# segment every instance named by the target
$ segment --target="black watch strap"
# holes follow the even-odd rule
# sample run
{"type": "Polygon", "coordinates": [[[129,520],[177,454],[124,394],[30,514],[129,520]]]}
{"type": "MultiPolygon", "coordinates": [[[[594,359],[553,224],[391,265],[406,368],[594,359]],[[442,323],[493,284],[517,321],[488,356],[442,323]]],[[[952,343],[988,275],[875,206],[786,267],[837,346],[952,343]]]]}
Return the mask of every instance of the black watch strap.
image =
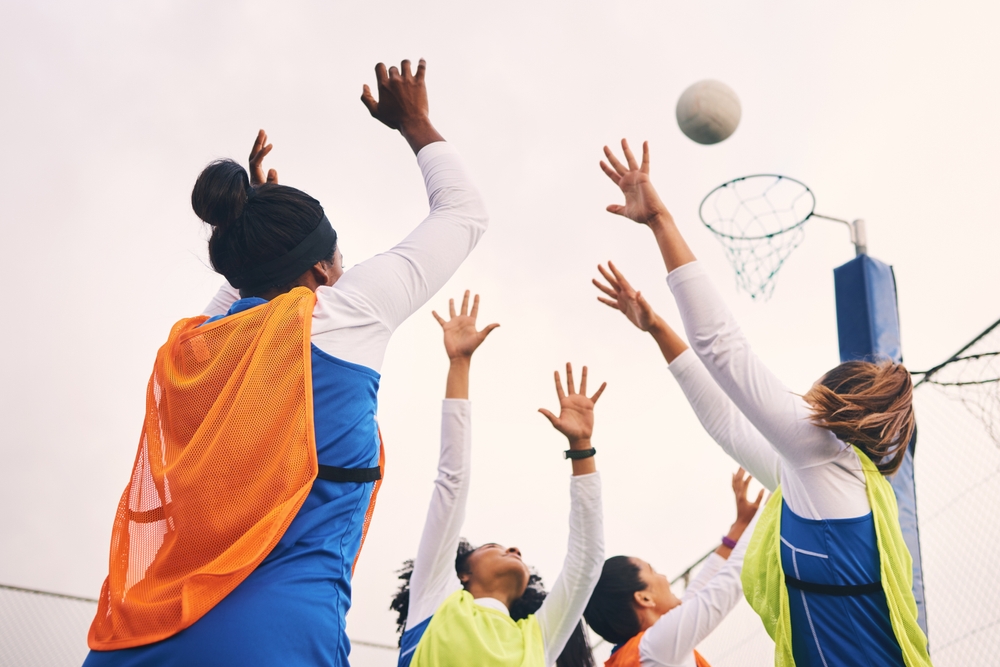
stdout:
{"type": "Polygon", "coordinates": [[[592,448],[581,450],[572,450],[574,449],[565,450],[564,455],[566,459],[578,460],[593,457],[596,453],[596,448],[592,448]]]}

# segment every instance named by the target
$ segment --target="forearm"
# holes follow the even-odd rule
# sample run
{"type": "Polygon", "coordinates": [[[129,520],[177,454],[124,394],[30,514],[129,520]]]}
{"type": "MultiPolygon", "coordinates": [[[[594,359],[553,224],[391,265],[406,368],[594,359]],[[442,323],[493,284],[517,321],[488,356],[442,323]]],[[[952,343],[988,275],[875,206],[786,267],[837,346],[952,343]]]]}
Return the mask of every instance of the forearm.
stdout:
{"type": "Polygon", "coordinates": [[[577,624],[600,576],[604,560],[604,535],[600,476],[593,475],[588,477],[574,477],[571,481],[571,505],[569,521],[570,526],[566,557],[561,571],[537,614],[543,638],[548,666],[554,664],[577,624]]]}
{"type": "Polygon", "coordinates": [[[442,407],[441,442],[437,475],[410,582],[411,595],[407,627],[412,627],[432,615],[439,605],[459,584],[454,568],[455,555],[464,519],[471,469],[471,403],[460,400],[445,400],[442,407]]]}
{"type": "Polygon", "coordinates": [[[445,399],[469,399],[469,381],[471,357],[459,357],[450,360],[449,370],[447,376],[445,399]]]}
{"type": "Polygon", "coordinates": [[[688,263],[693,262],[696,258],[684,239],[670,214],[660,214],[648,225],[653,232],[655,238],[668,272],[688,263]]]}
{"type": "MultiPolygon", "coordinates": [[[[741,538],[749,524],[748,522],[743,522],[738,520],[731,525],[725,537],[735,543],[741,538]]],[[[729,558],[734,548],[726,546],[723,542],[714,552],[725,560],[729,558]]]]}
{"type": "Polygon", "coordinates": [[[432,143],[446,141],[433,126],[429,118],[423,118],[408,123],[400,127],[400,133],[406,140],[415,154],[418,154],[422,148],[432,143]]]}
{"type": "Polygon", "coordinates": [[[661,352],[668,364],[672,362],[689,347],[686,343],[661,317],[657,316],[654,322],[650,328],[649,332],[658,345],[661,352]]]}
{"type": "MultiPolygon", "coordinates": [[[[593,474],[597,472],[595,456],[591,456],[583,459],[572,459],[572,476],[579,476],[593,474]]],[[[592,446],[590,438],[570,441],[570,450],[587,450],[592,448],[592,446]]]]}

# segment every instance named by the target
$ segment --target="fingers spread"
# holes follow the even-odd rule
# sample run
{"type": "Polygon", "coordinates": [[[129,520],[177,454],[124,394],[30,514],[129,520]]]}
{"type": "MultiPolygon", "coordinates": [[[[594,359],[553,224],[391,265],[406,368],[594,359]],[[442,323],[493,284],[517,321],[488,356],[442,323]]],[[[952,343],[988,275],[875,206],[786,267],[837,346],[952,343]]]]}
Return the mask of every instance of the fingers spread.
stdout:
{"type": "Polygon", "coordinates": [[[567,362],[566,367],[566,376],[568,392],[571,395],[576,393],[573,373],[571,363],[567,362]]]}
{"type": "Polygon", "coordinates": [[[389,81],[398,81],[401,77],[399,70],[396,66],[391,66],[388,71],[388,77],[389,81]]]}
{"type": "Polygon", "coordinates": [[[609,273],[603,266],[599,264],[598,268],[601,274],[616,291],[620,289],[620,285],[613,274],[609,273]]]}
{"type": "Polygon", "coordinates": [[[627,161],[630,170],[638,170],[638,165],[626,139],[622,138],[622,145],[623,151],[627,161]]]}
{"type": "Polygon", "coordinates": [[[598,400],[603,393],[608,383],[603,382],[600,388],[595,393],[591,398],[592,403],[596,404],[598,400]]]}
{"type": "Polygon", "coordinates": [[[558,398],[562,401],[565,397],[565,395],[559,371],[555,371],[554,374],[556,389],[558,398]]]}
{"type": "Polygon", "coordinates": [[[588,367],[584,366],[582,369],[579,393],[586,396],[587,377],[588,373],[588,367]]]}
{"type": "Polygon", "coordinates": [[[616,287],[627,292],[633,291],[632,287],[622,273],[621,274],[612,262],[608,262],[609,267],[613,274],[615,279],[617,282],[616,287]]]}
{"type": "Polygon", "coordinates": [[[386,67],[383,63],[379,62],[375,67],[376,79],[377,84],[381,89],[387,85],[389,79],[386,67]]]}
{"type": "Polygon", "coordinates": [[[446,324],[446,320],[443,319],[436,311],[432,311],[433,316],[442,327],[446,324]]]}
{"type": "Polygon", "coordinates": [[[422,58],[418,61],[418,65],[415,78],[417,82],[421,82],[424,80],[426,69],[426,61],[422,58]]]}
{"type": "Polygon", "coordinates": [[[605,285],[596,279],[592,279],[592,283],[601,291],[608,296],[613,298],[617,298],[617,292],[610,287],[605,285]]]}
{"type": "Polygon", "coordinates": [[[611,165],[620,176],[625,175],[628,171],[614,155],[609,147],[605,146],[604,151],[607,158],[611,165]]]}
{"type": "Polygon", "coordinates": [[[617,185],[618,185],[622,177],[602,160],[600,163],[600,165],[605,174],[617,185]]]}
{"type": "Polygon", "coordinates": [[[455,308],[454,299],[449,299],[449,310],[450,318],[454,319],[456,317],[456,313],[455,308]]]}
{"type": "Polygon", "coordinates": [[[412,80],[411,65],[409,59],[404,59],[401,63],[400,69],[403,78],[407,80],[412,80]]]}
{"type": "Polygon", "coordinates": [[[640,170],[644,173],[649,173],[649,154],[648,141],[643,141],[643,151],[642,164],[640,170]]]}
{"type": "Polygon", "coordinates": [[[469,289],[464,292],[461,308],[460,315],[464,316],[468,315],[468,310],[470,293],[469,289]]]}
{"type": "Polygon", "coordinates": [[[479,306],[480,297],[477,293],[474,298],[473,303],[472,309],[470,314],[473,319],[477,318],[479,306]]]}

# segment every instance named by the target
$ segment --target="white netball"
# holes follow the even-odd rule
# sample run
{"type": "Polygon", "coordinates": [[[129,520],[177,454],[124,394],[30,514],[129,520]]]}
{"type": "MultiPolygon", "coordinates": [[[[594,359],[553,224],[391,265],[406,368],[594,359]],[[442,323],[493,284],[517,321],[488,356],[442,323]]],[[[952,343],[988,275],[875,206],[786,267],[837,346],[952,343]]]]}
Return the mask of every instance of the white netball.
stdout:
{"type": "Polygon", "coordinates": [[[724,83],[711,79],[699,81],[687,88],[679,98],[676,109],[676,116],[679,127],[687,137],[700,144],[714,144],[724,140],[734,133],[739,123],[741,115],[741,108],[739,100],[734,91],[724,83]]]}

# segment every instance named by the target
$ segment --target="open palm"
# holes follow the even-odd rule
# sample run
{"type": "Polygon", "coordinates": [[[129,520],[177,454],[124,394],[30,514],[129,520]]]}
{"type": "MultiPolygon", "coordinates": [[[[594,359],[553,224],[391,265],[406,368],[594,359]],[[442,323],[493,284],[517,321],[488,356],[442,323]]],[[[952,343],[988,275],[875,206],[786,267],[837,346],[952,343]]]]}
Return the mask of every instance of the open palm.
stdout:
{"type": "Polygon", "coordinates": [[[558,417],[551,412],[543,408],[539,410],[559,432],[567,437],[571,445],[578,441],[590,439],[593,433],[594,421],[594,406],[606,387],[606,382],[602,384],[592,397],[586,396],[588,368],[583,366],[579,393],[575,389],[573,373],[571,363],[566,364],[566,380],[568,393],[564,391],[562,381],[558,370],[554,375],[557,394],[560,406],[560,413],[558,417]]]}
{"type": "Polygon", "coordinates": [[[617,269],[613,263],[609,261],[610,272],[602,266],[598,265],[599,270],[608,284],[606,285],[595,279],[591,280],[593,284],[607,296],[605,297],[598,296],[598,300],[607,305],[622,312],[636,327],[643,331],[649,331],[655,323],[658,316],[641,294],[634,289],[617,269]]]}
{"type": "Polygon", "coordinates": [[[604,146],[604,152],[610,165],[601,160],[600,167],[621,190],[625,197],[625,205],[613,204],[606,207],[609,212],[626,217],[639,223],[648,224],[659,216],[668,216],[669,213],[652,184],[649,175],[649,157],[648,142],[643,142],[643,157],[641,165],[637,163],[626,140],[622,138],[622,148],[626,159],[627,167],[619,161],[609,147],[604,146]]]}
{"type": "Polygon", "coordinates": [[[433,310],[432,314],[443,328],[446,352],[450,359],[470,358],[474,352],[486,338],[491,331],[500,325],[495,323],[489,325],[479,332],[476,327],[476,321],[479,305],[479,295],[475,295],[470,313],[469,308],[469,301],[470,293],[467,289],[464,294],[460,312],[456,313],[454,299],[449,299],[449,308],[450,320],[445,320],[433,310]]]}

